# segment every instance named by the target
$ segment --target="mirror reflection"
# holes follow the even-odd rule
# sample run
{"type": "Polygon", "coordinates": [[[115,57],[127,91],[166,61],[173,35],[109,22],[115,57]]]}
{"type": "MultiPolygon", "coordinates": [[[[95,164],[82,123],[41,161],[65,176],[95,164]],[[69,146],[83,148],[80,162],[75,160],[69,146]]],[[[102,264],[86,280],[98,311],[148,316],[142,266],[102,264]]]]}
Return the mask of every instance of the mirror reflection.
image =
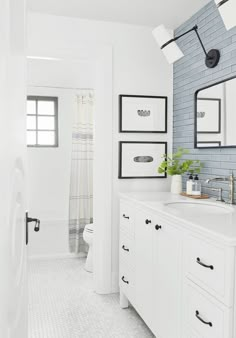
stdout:
{"type": "Polygon", "coordinates": [[[195,101],[195,148],[223,147],[236,146],[236,132],[235,128],[236,124],[236,78],[230,79],[225,81],[200,90],[196,92],[195,101]]]}

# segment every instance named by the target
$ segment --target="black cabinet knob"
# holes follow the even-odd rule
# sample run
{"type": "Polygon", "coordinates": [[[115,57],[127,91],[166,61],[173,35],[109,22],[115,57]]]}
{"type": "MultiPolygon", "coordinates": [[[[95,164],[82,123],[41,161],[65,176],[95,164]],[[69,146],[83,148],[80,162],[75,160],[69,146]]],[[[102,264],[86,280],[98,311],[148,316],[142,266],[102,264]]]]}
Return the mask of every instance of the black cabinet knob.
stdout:
{"type": "Polygon", "coordinates": [[[146,219],[145,223],[148,224],[152,223],[151,222],[151,220],[146,219]]]}
{"type": "Polygon", "coordinates": [[[162,229],[162,226],[160,225],[155,225],[155,229],[158,230],[162,229]]]}

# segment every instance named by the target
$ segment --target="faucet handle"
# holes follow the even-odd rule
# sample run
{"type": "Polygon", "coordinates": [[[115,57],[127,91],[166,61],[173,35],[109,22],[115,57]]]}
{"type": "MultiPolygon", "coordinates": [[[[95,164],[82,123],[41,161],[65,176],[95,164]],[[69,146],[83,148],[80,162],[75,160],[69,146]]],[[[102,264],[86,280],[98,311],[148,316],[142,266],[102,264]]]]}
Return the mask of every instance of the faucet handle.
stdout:
{"type": "Polygon", "coordinates": [[[207,188],[210,190],[218,192],[218,196],[216,201],[223,202],[225,202],[225,200],[224,200],[222,195],[223,191],[223,189],[221,188],[207,188]]]}

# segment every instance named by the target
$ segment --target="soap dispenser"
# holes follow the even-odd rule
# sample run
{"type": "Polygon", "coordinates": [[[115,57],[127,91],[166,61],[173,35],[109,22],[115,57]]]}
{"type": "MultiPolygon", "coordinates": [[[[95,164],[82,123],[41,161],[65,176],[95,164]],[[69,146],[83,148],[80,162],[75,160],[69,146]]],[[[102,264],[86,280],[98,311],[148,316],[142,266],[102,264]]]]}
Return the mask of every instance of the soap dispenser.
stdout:
{"type": "Polygon", "coordinates": [[[193,175],[191,174],[190,173],[186,184],[186,191],[187,195],[191,195],[192,193],[193,179],[193,175]]]}
{"type": "Polygon", "coordinates": [[[201,183],[199,181],[198,175],[195,175],[192,187],[192,195],[199,196],[201,196],[201,183]]]}

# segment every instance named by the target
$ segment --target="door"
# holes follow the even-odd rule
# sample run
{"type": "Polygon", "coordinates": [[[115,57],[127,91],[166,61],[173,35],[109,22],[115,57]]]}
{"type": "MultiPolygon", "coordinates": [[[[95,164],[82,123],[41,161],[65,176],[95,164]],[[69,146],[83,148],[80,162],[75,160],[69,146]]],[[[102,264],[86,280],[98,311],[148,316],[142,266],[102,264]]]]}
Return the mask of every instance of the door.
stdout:
{"type": "Polygon", "coordinates": [[[137,211],[135,217],[135,291],[136,307],[139,313],[144,320],[151,329],[153,328],[153,285],[153,250],[152,246],[153,240],[153,216],[149,212],[137,211]]]}
{"type": "Polygon", "coordinates": [[[26,261],[25,226],[26,194],[25,188],[26,178],[25,166],[26,152],[25,99],[26,95],[25,90],[25,66],[24,43],[25,34],[24,30],[25,10],[23,0],[0,0],[0,104],[0,337],[9,338],[27,338],[27,285],[26,274],[27,266],[26,261]]]}
{"type": "Polygon", "coordinates": [[[161,338],[179,338],[181,337],[180,333],[181,327],[180,328],[181,318],[181,296],[182,274],[182,249],[181,238],[178,229],[169,225],[159,217],[155,217],[154,233],[153,258],[154,264],[153,268],[154,274],[154,289],[153,293],[154,307],[154,312],[155,334],[161,338]]]}

